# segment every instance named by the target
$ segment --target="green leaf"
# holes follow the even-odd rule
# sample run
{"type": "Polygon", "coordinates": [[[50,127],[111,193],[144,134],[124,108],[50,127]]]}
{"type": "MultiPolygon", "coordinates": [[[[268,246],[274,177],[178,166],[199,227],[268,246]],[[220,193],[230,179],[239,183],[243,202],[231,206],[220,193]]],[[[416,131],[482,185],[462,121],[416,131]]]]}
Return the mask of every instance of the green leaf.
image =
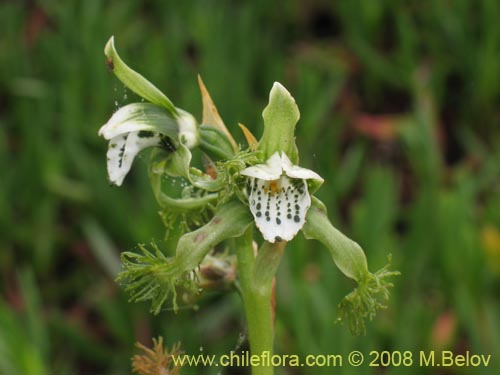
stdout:
{"type": "Polygon", "coordinates": [[[118,274],[120,270],[120,262],[118,252],[108,234],[98,222],[93,217],[86,217],[81,223],[83,232],[89,245],[89,246],[97,261],[108,274],[111,278],[115,278],[118,274]]]}
{"type": "Polygon", "coordinates": [[[177,116],[177,110],[173,104],[160,90],[144,77],[126,65],[120,57],[117,52],[114,45],[114,37],[112,36],[108,41],[105,47],[104,51],[107,58],[107,64],[121,82],[127,87],[141,97],[150,102],[163,107],[173,116],[177,116]]]}
{"type": "Polygon", "coordinates": [[[298,151],[295,142],[295,127],[300,117],[300,113],[294,98],[291,95],[280,83],[275,82],[271,90],[270,95],[269,104],[264,110],[262,115],[264,120],[264,132],[257,148],[263,151],[264,159],[267,159],[277,151],[285,152],[293,164],[298,164],[298,151]]]}

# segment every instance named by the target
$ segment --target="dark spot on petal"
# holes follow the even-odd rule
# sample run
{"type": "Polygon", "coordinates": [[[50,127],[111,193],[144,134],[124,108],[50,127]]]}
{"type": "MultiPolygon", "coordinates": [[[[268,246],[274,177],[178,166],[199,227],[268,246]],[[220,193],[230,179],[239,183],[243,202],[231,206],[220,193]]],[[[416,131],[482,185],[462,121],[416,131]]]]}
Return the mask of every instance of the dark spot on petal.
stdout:
{"type": "Polygon", "coordinates": [[[164,149],[168,152],[175,152],[176,150],[176,148],[174,144],[172,139],[170,137],[163,135],[161,137],[161,143],[164,149]]]}
{"type": "Polygon", "coordinates": [[[292,219],[292,215],[289,213],[288,215],[287,213],[287,218],[290,219],[292,219]]]}
{"type": "Polygon", "coordinates": [[[268,217],[270,216],[270,212],[269,211],[265,211],[265,216],[268,217]]]}
{"type": "Polygon", "coordinates": [[[276,218],[276,222],[278,226],[279,224],[280,226],[281,222],[280,218],[276,218]]]}
{"type": "Polygon", "coordinates": [[[268,221],[270,221],[270,217],[268,217],[270,216],[266,217],[266,221],[270,222],[268,221]]]}
{"type": "Polygon", "coordinates": [[[280,236],[276,236],[275,239],[276,242],[281,242],[282,240],[282,238],[280,236]]]}
{"type": "Polygon", "coordinates": [[[150,138],[154,136],[154,132],[150,131],[140,130],[142,131],[139,131],[137,135],[138,135],[139,138],[150,138]]]}
{"type": "Polygon", "coordinates": [[[256,207],[259,211],[261,208],[261,203],[258,203],[256,207]]]}
{"type": "Polygon", "coordinates": [[[259,210],[256,214],[257,217],[261,217],[262,215],[262,214],[259,210]]]}
{"type": "Polygon", "coordinates": [[[300,223],[300,217],[297,215],[294,216],[294,221],[298,223],[299,221],[300,223]]]}

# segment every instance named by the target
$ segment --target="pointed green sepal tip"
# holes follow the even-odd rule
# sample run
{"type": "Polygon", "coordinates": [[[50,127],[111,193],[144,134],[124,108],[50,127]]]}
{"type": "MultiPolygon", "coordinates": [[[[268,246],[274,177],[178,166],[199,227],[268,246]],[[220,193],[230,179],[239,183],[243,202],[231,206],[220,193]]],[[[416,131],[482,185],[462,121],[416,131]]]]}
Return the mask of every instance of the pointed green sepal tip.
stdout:
{"type": "Polygon", "coordinates": [[[253,222],[247,208],[238,201],[233,201],[220,206],[216,211],[213,218],[205,225],[192,232],[184,234],[178,241],[175,257],[167,257],[154,242],[150,249],[143,245],[139,245],[140,252],[126,252],[122,254],[122,271],[117,278],[130,295],[130,300],[136,302],[151,301],[151,312],[158,314],[169,297],[171,297],[174,311],[178,311],[177,300],[177,293],[178,289],[187,290],[192,294],[197,293],[200,285],[193,276],[208,253],[220,243],[230,238],[240,237],[253,222]]]}
{"type": "Polygon", "coordinates": [[[269,103],[264,110],[262,115],[264,120],[264,132],[257,148],[263,152],[264,159],[267,159],[277,151],[285,153],[294,164],[298,164],[298,151],[295,142],[295,127],[300,117],[300,113],[295,100],[285,87],[279,83],[275,82],[270,93],[269,103]]]}
{"type": "Polygon", "coordinates": [[[394,286],[390,279],[395,276],[399,276],[401,272],[389,270],[391,259],[390,254],[388,264],[373,274],[369,272],[362,279],[358,281],[358,286],[341,301],[338,306],[338,318],[336,322],[341,323],[347,322],[351,333],[358,336],[366,334],[366,320],[373,320],[378,310],[386,308],[390,294],[389,289],[394,286]]]}
{"type": "Polygon", "coordinates": [[[302,230],[307,239],[315,239],[323,243],[330,252],[335,263],[340,271],[357,282],[357,286],[355,290],[345,297],[339,305],[339,322],[348,321],[351,332],[356,335],[364,334],[366,329],[365,321],[373,319],[377,311],[385,307],[389,297],[389,289],[394,285],[388,280],[392,277],[400,274],[396,271],[390,271],[387,266],[374,273],[370,273],[364,252],[358,244],[347,237],[335,228],[328,219],[325,206],[317,198],[313,197],[312,205],[307,214],[307,220],[302,230]]]}
{"type": "Polygon", "coordinates": [[[177,110],[171,101],[154,85],[144,77],[126,65],[117,53],[114,42],[114,36],[111,36],[105,46],[104,52],[107,59],[107,65],[124,85],[138,95],[151,103],[164,107],[172,116],[176,117],[178,114],[177,110]]]}

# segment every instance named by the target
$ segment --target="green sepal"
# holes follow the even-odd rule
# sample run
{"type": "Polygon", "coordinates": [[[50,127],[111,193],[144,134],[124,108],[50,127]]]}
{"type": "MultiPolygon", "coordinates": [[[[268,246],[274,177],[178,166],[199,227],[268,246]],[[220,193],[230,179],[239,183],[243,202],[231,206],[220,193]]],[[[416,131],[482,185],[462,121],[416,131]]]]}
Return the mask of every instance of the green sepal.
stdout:
{"type": "Polygon", "coordinates": [[[210,125],[202,125],[199,127],[200,135],[200,148],[214,161],[231,159],[235,154],[232,143],[222,131],[210,125]]]}
{"type": "Polygon", "coordinates": [[[337,267],[348,277],[358,281],[363,279],[368,272],[368,267],[366,258],[364,252],[358,244],[347,237],[334,227],[328,219],[326,209],[322,202],[312,196],[312,204],[308,211],[306,218],[306,222],[302,230],[307,239],[315,239],[324,244],[329,250],[337,267]]]}
{"type": "Polygon", "coordinates": [[[117,52],[114,45],[114,37],[112,36],[108,41],[105,47],[104,51],[107,58],[107,62],[108,66],[123,84],[139,96],[152,103],[164,107],[172,116],[177,117],[177,110],[171,101],[155,86],[149,81],[141,75],[126,65],[120,57],[117,52]]]}
{"type": "Polygon", "coordinates": [[[249,226],[253,223],[253,219],[249,212],[247,207],[237,200],[233,200],[219,207],[210,221],[202,227],[181,237],[178,243],[176,251],[176,263],[179,268],[186,271],[191,270],[198,266],[209,251],[218,244],[227,239],[241,236],[249,226]]]}
{"type": "Polygon", "coordinates": [[[321,242],[329,250],[336,265],[346,276],[355,280],[358,285],[356,289],[343,299],[339,306],[339,321],[348,320],[351,332],[357,335],[362,334],[366,331],[365,319],[373,319],[378,309],[384,308],[389,296],[388,288],[394,286],[387,279],[400,273],[389,271],[387,266],[375,273],[369,272],[366,258],[364,252],[358,244],[348,238],[334,227],[328,219],[325,206],[316,198],[312,196],[312,204],[306,216],[306,222],[302,230],[307,239],[315,239],[321,242]]]}
{"type": "Polygon", "coordinates": [[[280,83],[275,82],[270,93],[269,103],[264,110],[262,115],[264,120],[264,132],[257,149],[262,150],[265,161],[276,152],[285,152],[293,164],[298,164],[298,151],[295,142],[295,127],[300,117],[300,113],[294,98],[291,95],[280,83]]]}
{"type": "Polygon", "coordinates": [[[197,293],[197,285],[193,272],[213,248],[224,240],[242,235],[252,222],[252,218],[244,205],[237,201],[233,201],[219,207],[213,218],[204,226],[192,232],[183,235],[178,242],[175,257],[167,257],[153,244],[154,252],[148,251],[145,246],[140,246],[141,254],[126,252],[122,254],[122,262],[123,270],[117,278],[125,285],[125,290],[129,292],[131,301],[140,301],[151,300],[151,312],[157,314],[161,311],[161,307],[171,294],[174,311],[178,311],[176,290],[180,287],[193,293],[197,293]]]}

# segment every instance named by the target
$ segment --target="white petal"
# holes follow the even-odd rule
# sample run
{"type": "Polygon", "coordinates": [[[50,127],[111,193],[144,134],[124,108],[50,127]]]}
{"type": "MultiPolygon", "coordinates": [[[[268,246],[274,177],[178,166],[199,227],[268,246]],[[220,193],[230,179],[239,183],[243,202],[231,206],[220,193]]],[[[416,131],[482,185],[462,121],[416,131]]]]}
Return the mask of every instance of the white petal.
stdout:
{"type": "Polygon", "coordinates": [[[312,203],[307,188],[307,183],[303,180],[290,180],[287,176],[282,176],[279,180],[273,181],[266,181],[255,179],[251,182],[249,202],[251,211],[254,217],[257,226],[261,232],[265,240],[272,243],[283,240],[288,241],[294,237],[304,224],[307,211],[312,203]]]}
{"type": "Polygon", "coordinates": [[[265,163],[252,166],[247,168],[240,172],[240,174],[250,177],[268,181],[275,180],[279,179],[283,172],[281,165],[281,159],[278,152],[275,152],[265,163]]]}
{"type": "Polygon", "coordinates": [[[107,155],[107,166],[109,179],[112,184],[119,186],[121,186],[123,180],[129,171],[135,157],[142,149],[153,146],[157,146],[161,144],[161,136],[157,133],[141,131],[142,132],[132,132],[114,137],[110,140],[107,155]]]}
{"type": "Polygon", "coordinates": [[[322,182],[325,180],[315,172],[311,170],[304,168],[296,166],[292,166],[289,170],[285,170],[286,175],[292,178],[307,180],[310,179],[317,180],[322,182]]]}
{"type": "Polygon", "coordinates": [[[150,103],[132,103],[118,109],[107,122],[99,130],[98,134],[108,140],[127,133],[139,131],[149,131],[160,132],[171,137],[176,137],[179,130],[179,126],[176,120],[171,117],[164,109],[150,103]]]}
{"type": "Polygon", "coordinates": [[[179,116],[177,120],[179,128],[179,138],[184,145],[188,148],[191,149],[196,146],[199,142],[199,137],[198,126],[195,118],[189,113],[178,108],[177,109],[179,116]]]}
{"type": "Polygon", "coordinates": [[[282,153],[281,160],[281,164],[283,169],[288,177],[307,180],[307,179],[311,179],[318,180],[322,182],[325,180],[314,171],[308,169],[293,165],[285,153],[282,153]]]}

